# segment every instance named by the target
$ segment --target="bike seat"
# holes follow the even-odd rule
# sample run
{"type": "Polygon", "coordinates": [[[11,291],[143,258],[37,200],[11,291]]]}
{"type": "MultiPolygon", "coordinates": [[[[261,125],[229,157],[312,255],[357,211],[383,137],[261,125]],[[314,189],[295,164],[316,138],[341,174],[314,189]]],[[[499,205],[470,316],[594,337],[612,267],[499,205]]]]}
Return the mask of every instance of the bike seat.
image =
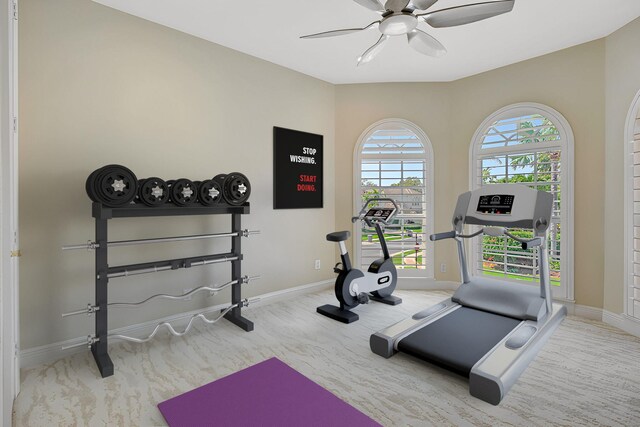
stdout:
{"type": "Polygon", "coordinates": [[[347,240],[350,236],[350,232],[348,231],[336,231],[338,232],[333,232],[326,235],[326,240],[329,241],[335,242],[339,242],[347,240]]]}

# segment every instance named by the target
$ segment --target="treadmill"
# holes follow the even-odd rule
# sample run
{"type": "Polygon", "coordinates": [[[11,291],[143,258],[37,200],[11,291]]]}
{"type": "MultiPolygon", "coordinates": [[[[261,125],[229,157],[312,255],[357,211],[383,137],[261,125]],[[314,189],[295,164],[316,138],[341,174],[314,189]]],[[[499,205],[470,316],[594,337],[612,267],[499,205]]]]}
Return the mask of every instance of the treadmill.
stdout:
{"type": "Polygon", "coordinates": [[[431,235],[430,240],[454,239],[457,243],[462,283],[451,298],[417,313],[411,317],[370,336],[371,351],[387,359],[397,352],[402,352],[468,377],[471,395],[497,406],[540,349],[566,316],[566,307],[553,302],[550,286],[547,244],[547,231],[551,221],[553,199],[551,194],[518,184],[492,184],[459,196],[453,217],[453,231],[431,235]],[[539,263],[539,286],[480,276],[469,276],[463,240],[483,235],[509,238],[521,243],[523,249],[535,249],[539,263]],[[508,228],[525,228],[533,230],[533,239],[523,239],[511,233],[508,228]],[[465,225],[476,226],[470,234],[463,234],[465,225]]]}

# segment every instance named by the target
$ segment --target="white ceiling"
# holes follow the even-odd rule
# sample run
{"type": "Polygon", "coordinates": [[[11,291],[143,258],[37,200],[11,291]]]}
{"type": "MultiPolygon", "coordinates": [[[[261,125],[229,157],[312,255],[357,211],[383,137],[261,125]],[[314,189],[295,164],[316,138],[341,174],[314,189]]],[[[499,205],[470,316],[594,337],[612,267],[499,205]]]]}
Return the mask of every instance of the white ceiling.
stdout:
{"type": "MultiPolygon", "coordinates": [[[[333,29],[363,27],[379,18],[378,14],[363,7],[351,0],[266,0],[242,1],[199,0],[94,0],[105,5],[283,66],[335,84],[381,82],[422,82],[455,80],[603,37],[640,16],[640,0],[517,0],[512,12],[478,22],[458,27],[435,29],[422,22],[419,27],[438,39],[449,51],[444,57],[430,58],[415,51],[407,44],[405,36],[392,37],[381,52],[371,63],[356,68],[356,58],[377,41],[380,34],[377,28],[341,37],[301,40],[299,36],[333,29]]],[[[430,10],[478,2],[484,0],[440,0],[430,10]]]]}

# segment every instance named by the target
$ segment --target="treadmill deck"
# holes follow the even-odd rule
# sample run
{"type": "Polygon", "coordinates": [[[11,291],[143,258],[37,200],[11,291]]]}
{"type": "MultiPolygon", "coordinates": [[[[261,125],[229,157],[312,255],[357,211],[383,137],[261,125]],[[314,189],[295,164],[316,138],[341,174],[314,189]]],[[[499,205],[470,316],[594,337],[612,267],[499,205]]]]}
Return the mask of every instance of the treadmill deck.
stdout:
{"type": "Polygon", "coordinates": [[[449,314],[421,328],[400,340],[397,345],[398,350],[453,371],[468,377],[474,365],[523,321],[516,319],[462,306],[449,314]]]}

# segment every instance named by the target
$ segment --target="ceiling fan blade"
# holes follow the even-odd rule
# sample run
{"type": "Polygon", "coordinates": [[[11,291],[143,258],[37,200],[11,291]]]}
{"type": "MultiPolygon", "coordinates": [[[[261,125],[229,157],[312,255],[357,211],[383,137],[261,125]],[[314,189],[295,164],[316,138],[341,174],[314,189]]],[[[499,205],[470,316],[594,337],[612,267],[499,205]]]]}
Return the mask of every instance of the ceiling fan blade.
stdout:
{"type": "Polygon", "coordinates": [[[371,61],[381,50],[384,45],[384,43],[388,40],[390,36],[383,34],[377,42],[372,46],[368,49],[358,58],[357,65],[365,64],[371,61]]]}
{"type": "Polygon", "coordinates": [[[425,10],[427,9],[437,2],[439,0],[411,0],[409,6],[413,8],[414,9],[421,10],[425,10]]]}
{"type": "Polygon", "coordinates": [[[430,35],[418,29],[415,29],[407,34],[408,42],[411,47],[417,51],[428,56],[439,57],[444,55],[447,51],[445,47],[436,39],[430,35]]]}
{"type": "Polygon", "coordinates": [[[418,15],[423,17],[426,22],[433,27],[438,28],[457,26],[479,21],[511,11],[516,0],[501,0],[498,1],[478,3],[444,9],[436,11],[418,15]]]}
{"type": "Polygon", "coordinates": [[[318,38],[331,37],[345,35],[365,30],[377,26],[381,21],[375,21],[365,27],[361,28],[356,28],[335,30],[318,33],[302,36],[299,38],[306,39],[318,38]]]}
{"type": "Polygon", "coordinates": [[[399,12],[406,8],[408,5],[410,0],[387,0],[384,7],[386,10],[390,10],[395,12],[399,12]]]}
{"type": "Polygon", "coordinates": [[[385,9],[382,5],[379,0],[353,0],[357,3],[371,10],[378,12],[383,12],[386,10],[385,9]]]}

